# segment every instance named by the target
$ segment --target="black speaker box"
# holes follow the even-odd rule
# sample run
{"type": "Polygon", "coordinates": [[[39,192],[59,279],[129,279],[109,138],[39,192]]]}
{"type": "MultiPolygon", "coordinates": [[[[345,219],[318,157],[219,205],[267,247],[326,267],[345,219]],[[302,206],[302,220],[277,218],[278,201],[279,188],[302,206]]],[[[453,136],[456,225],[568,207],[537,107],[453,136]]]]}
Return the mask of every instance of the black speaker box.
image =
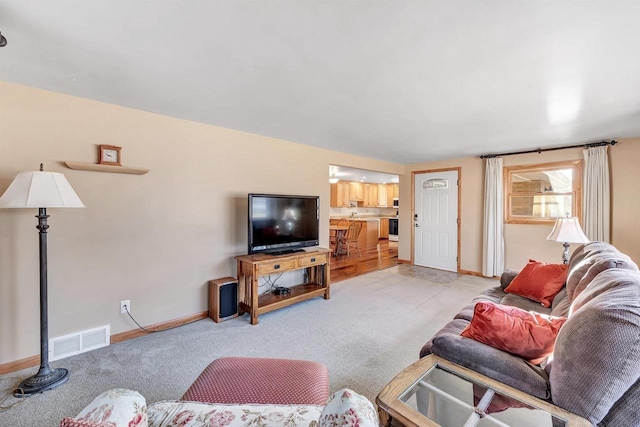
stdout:
{"type": "Polygon", "coordinates": [[[224,320],[238,316],[238,284],[236,279],[229,277],[209,281],[209,317],[216,322],[220,322],[224,320]]]}

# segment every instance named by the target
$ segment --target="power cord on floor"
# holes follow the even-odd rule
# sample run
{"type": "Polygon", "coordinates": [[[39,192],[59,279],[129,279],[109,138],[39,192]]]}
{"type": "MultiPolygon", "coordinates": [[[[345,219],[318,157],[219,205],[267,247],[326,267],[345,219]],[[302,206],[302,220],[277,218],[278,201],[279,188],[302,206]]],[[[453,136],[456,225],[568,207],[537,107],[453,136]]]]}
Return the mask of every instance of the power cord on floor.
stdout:
{"type": "MultiPolygon", "coordinates": [[[[15,387],[11,387],[11,391],[7,391],[5,396],[0,400],[0,413],[5,412],[19,405],[25,401],[28,396],[23,394],[21,389],[15,387]],[[13,403],[5,406],[5,403],[9,397],[14,396],[17,391],[21,394],[20,399],[13,403]]],[[[19,382],[22,380],[15,378],[8,378],[10,379],[14,379],[19,382]]]]}
{"type": "Polygon", "coordinates": [[[123,306],[126,311],[127,314],[133,321],[138,327],[140,329],[148,333],[151,333],[162,332],[174,329],[194,323],[203,319],[198,319],[182,324],[170,327],[164,329],[150,330],[140,325],[132,315],[129,310],[126,304],[123,306]]]}

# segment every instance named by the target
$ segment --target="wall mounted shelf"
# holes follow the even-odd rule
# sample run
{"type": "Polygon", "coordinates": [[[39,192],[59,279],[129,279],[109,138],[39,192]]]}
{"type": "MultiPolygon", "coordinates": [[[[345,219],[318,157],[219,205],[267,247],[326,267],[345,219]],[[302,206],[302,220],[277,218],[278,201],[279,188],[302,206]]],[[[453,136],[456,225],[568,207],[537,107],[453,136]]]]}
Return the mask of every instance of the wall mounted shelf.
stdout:
{"type": "Polygon", "coordinates": [[[76,170],[93,171],[113,173],[134,174],[138,175],[142,175],[147,173],[150,171],[147,169],[134,167],[122,166],[115,166],[98,164],[79,162],[65,161],[66,166],[72,169],[76,170]]]}

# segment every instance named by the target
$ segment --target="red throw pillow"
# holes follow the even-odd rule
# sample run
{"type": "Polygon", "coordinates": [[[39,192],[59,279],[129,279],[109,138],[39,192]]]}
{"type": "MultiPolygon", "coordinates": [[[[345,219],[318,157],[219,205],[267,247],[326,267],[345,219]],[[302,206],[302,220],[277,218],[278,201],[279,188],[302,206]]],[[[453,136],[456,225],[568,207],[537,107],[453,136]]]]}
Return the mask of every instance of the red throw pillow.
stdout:
{"type": "Polygon", "coordinates": [[[547,264],[530,259],[528,263],[505,289],[505,293],[512,293],[539,302],[545,307],[550,307],[554,297],[562,288],[566,281],[568,273],[568,265],[564,264],[547,264]]]}
{"type": "Polygon", "coordinates": [[[534,364],[538,364],[553,353],[556,337],[558,332],[567,319],[559,317],[554,317],[527,311],[514,307],[497,304],[490,302],[479,302],[475,305],[473,318],[468,326],[462,331],[461,336],[469,338],[523,358],[534,364]]]}

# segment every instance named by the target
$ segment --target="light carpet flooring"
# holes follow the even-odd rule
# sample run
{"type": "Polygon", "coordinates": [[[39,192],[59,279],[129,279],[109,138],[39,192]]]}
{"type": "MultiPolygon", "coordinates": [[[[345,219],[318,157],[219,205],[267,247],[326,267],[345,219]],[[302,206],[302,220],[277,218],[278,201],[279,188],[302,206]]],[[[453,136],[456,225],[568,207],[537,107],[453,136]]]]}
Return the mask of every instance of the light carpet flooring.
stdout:
{"type": "MultiPolygon", "coordinates": [[[[331,392],[346,386],[374,401],[377,394],[397,373],[418,359],[420,347],[465,305],[482,290],[498,284],[496,280],[445,272],[407,265],[398,266],[331,284],[331,300],[317,298],[260,316],[258,326],[249,325],[248,315],[218,323],[206,319],[175,329],[130,340],[52,363],[52,367],[64,367],[70,370],[70,381],[58,388],[24,400],[20,405],[0,414],[0,426],[58,426],[62,416],[74,416],[98,394],[111,388],[122,387],[139,391],[149,403],[170,399],[179,399],[202,370],[214,359],[225,356],[271,357],[314,360],[324,363],[329,369],[331,392]]],[[[0,388],[3,398],[21,380],[37,372],[36,367],[0,377],[0,388]]],[[[14,403],[17,399],[10,397],[4,405],[14,403]]]]}

